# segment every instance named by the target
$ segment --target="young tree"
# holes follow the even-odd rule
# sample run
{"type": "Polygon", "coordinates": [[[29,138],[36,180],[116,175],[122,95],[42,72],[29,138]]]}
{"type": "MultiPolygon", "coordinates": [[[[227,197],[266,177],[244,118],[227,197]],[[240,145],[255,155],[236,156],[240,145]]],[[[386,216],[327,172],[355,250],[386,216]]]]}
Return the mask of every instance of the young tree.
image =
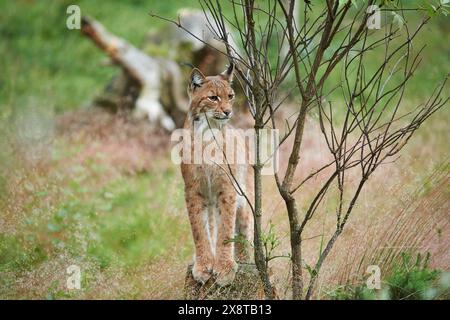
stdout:
{"type": "MultiPolygon", "coordinates": [[[[289,221],[292,271],[292,299],[311,299],[320,269],[343,230],[368,179],[381,164],[390,161],[398,154],[421,124],[448,102],[449,97],[443,97],[447,75],[424,103],[412,107],[404,103],[405,91],[419,64],[422,48],[413,48],[414,40],[433,14],[448,11],[439,1],[434,5],[428,1],[410,3],[405,1],[359,1],[325,0],[323,5],[307,1],[279,0],[256,1],[252,0],[231,0],[227,3],[234,13],[230,16],[225,14],[220,1],[200,0],[211,32],[225,44],[230,62],[236,64],[238,79],[245,92],[253,118],[256,137],[256,162],[253,166],[255,187],[253,208],[254,220],[254,247],[255,259],[267,298],[275,299],[275,292],[268,273],[268,257],[264,251],[262,223],[262,183],[261,170],[265,161],[259,157],[260,131],[267,127],[283,129],[283,135],[279,142],[278,148],[292,135],[293,141],[289,151],[289,161],[284,174],[274,173],[275,182],[284,201],[289,221]],[[309,282],[303,273],[302,250],[304,230],[333,186],[337,188],[336,226],[314,266],[309,269],[309,282]],[[303,181],[296,181],[295,175],[302,152],[302,143],[306,117],[312,109],[318,114],[320,128],[332,161],[310,174],[303,181]],[[300,210],[295,196],[309,179],[316,177],[319,173],[328,175],[305,211],[300,210]],[[296,114],[294,121],[285,121],[282,125],[277,119],[285,101],[291,96],[295,96],[296,114]],[[370,29],[381,13],[385,18],[382,29],[370,29]],[[418,23],[408,22],[409,14],[422,17],[418,23]],[[348,183],[349,174],[359,178],[356,184],[348,183]],[[287,90],[281,89],[291,82],[295,83],[287,90]]],[[[190,33],[179,21],[165,19],[190,33]]]]}

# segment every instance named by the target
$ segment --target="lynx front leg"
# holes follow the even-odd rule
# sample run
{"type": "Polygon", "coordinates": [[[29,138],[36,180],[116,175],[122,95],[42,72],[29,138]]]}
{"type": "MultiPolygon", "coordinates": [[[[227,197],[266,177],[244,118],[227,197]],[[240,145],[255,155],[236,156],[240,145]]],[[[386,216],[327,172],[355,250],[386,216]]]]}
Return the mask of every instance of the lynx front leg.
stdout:
{"type": "Polygon", "coordinates": [[[238,238],[238,241],[235,245],[235,254],[237,261],[242,262],[251,262],[252,253],[251,248],[253,237],[253,218],[252,213],[245,202],[245,200],[242,200],[241,205],[237,207],[236,226],[236,234],[238,238]]]}
{"type": "Polygon", "coordinates": [[[186,194],[186,201],[195,247],[195,259],[192,273],[195,280],[203,284],[210,278],[213,265],[214,259],[208,237],[207,232],[208,225],[205,216],[207,217],[207,210],[204,204],[203,198],[197,193],[193,192],[186,194]]]}
{"type": "Polygon", "coordinates": [[[219,217],[220,215],[218,230],[218,237],[216,245],[216,252],[215,261],[213,269],[217,277],[216,281],[218,285],[223,286],[230,284],[234,279],[237,269],[237,265],[233,257],[234,249],[234,244],[232,241],[234,234],[236,214],[236,195],[233,189],[232,192],[221,192],[218,197],[219,217]]]}

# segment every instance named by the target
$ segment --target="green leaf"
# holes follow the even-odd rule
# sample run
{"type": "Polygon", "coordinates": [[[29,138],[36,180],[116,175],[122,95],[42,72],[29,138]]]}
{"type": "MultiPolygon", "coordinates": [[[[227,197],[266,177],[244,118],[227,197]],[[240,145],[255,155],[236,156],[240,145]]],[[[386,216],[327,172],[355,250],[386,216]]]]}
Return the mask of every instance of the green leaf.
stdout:
{"type": "Polygon", "coordinates": [[[305,267],[309,273],[311,277],[313,277],[317,275],[317,270],[316,272],[315,268],[313,268],[307,264],[305,262],[305,267]]]}

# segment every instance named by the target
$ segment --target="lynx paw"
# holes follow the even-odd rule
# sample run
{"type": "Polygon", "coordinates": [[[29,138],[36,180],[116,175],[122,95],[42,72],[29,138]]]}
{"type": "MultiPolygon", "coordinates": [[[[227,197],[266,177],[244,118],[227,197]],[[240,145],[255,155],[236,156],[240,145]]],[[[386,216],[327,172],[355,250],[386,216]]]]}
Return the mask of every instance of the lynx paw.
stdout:
{"type": "Polygon", "coordinates": [[[194,279],[198,282],[202,284],[206,283],[211,276],[212,267],[212,263],[206,262],[195,261],[195,262],[192,269],[192,274],[194,279]]]}
{"type": "Polygon", "coordinates": [[[223,287],[228,285],[232,283],[234,280],[238,267],[237,263],[233,260],[226,260],[224,261],[217,262],[215,266],[214,265],[213,273],[216,277],[216,282],[219,286],[223,287]]]}

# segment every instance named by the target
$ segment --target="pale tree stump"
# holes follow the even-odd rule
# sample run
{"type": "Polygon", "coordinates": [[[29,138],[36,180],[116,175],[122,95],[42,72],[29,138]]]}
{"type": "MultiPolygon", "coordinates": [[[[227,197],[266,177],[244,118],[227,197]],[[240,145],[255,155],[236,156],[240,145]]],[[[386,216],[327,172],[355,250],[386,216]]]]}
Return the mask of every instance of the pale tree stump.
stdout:
{"type": "Polygon", "coordinates": [[[194,280],[192,273],[192,264],[188,265],[184,287],[185,299],[192,300],[201,300],[205,299],[216,300],[246,300],[264,299],[264,292],[262,283],[260,279],[256,265],[248,263],[239,263],[235,279],[229,286],[221,287],[215,284],[215,279],[212,277],[203,285],[194,280]]]}

